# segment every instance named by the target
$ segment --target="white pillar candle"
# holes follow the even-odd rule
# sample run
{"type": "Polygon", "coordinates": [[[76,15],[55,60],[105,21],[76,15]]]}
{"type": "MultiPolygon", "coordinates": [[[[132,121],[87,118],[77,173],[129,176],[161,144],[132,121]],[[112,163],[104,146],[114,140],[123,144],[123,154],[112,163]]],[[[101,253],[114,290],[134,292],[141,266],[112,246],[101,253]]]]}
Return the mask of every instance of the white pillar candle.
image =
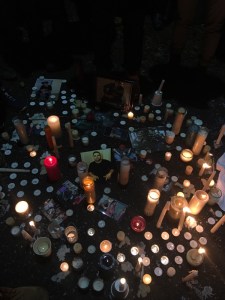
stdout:
{"type": "Polygon", "coordinates": [[[54,115],[47,117],[47,123],[51,129],[52,133],[52,135],[53,135],[57,138],[59,138],[60,137],[62,133],[60,123],[59,117],[55,115],[54,115]]]}

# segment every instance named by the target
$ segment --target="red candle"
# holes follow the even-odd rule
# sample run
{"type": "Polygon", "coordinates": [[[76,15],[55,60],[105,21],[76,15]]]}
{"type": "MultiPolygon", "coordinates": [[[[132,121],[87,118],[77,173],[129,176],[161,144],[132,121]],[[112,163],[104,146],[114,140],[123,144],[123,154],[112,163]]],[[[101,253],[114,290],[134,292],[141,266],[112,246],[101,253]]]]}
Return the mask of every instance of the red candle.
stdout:
{"type": "Polygon", "coordinates": [[[44,165],[46,169],[48,177],[50,181],[57,181],[60,177],[61,176],[60,171],[58,166],[58,162],[56,157],[54,156],[47,156],[44,160],[44,165]]]}
{"type": "Polygon", "coordinates": [[[141,216],[134,216],[132,219],[130,224],[132,229],[137,232],[142,232],[145,228],[146,227],[146,223],[145,219],[141,216]]]}

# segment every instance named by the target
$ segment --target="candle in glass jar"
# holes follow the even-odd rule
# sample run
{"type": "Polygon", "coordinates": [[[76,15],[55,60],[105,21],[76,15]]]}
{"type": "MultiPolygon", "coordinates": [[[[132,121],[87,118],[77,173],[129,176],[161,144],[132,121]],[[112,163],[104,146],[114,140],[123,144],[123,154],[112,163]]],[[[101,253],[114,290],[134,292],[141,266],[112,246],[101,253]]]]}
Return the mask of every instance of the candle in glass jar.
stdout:
{"type": "Polygon", "coordinates": [[[120,165],[119,177],[119,181],[120,185],[124,186],[128,184],[129,178],[130,167],[130,163],[129,158],[125,157],[124,156],[121,160],[120,165]]]}
{"type": "Polygon", "coordinates": [[[204,174],[205,169],[210,168],[210,167],[207,163],[203,163],[200,170],[198,175],[201,176],[204,174]]]}
{"type": "Polygon", "coordinates": [[[197,190],[190,200],[189,205],[188,204],[191,214],[196,215],[200,213],[200,212],[208,201],[209,197],[207,193],[205,191],[201,190],[197,190]]]}
{"type": "Polygon", "coordinates": [[[58,161],[56,157],[54,156],[47,156],[44,160],[44,165],[46,169],[47,173],[47,175],[50,181],[57,181],[61,176],[61,174],[58,165],[58,161]]]}
{"type": "Polygon", "coordinates": [[[180,159],[184,162],[190,162],[193,158],[193,152],[189,149],[183,149],[180,154],[180,159]]]}
{"type": "Polygon", "coordinates": [[[95,203],[96,199],[95,188],[95,186],[93,178],[91,176],[87,176],[83,178],[82,183],[83,189],[84,189],[87,202],[87,203],[91,204],[95,203]]]}
{"type": "Polygon", "coordinates": [[[108,240],[103,240],[100,244],[100,249],[103,253],[107,253],[111,251],[112,247],[112,243],[108,240]]]}
{"type": "Polygon", "coordinates": [[[183,210],[183,208],[188,206],[188,204],[185,198],[183,197],[178,196],[175,196],[171,197],[171,202],[170,207],[168,213],[168,214],[172,219],[177,220],[179,219],[183,210]]]}
{"type": "Polygon", "coordinates": [[[59,138],[60,137],[62,133],[60,123],[59,117],[55,115],[54,115],[47,117],[47,123],[50,128],[51,128],[52,134],[54,136],[57,138],[59,138]]]}
{"type": "Polygon", "coordinates": [[[66,237],[68,242],[71,243],[75,243],[78,239],[78,234],[77,230],[75,226],[69,226],[65,228],[64,233],[66,237]]]}
{"type": "Polygon", "coordinates": [[[160,195],[160,191],[157,189],[150,189],[148,193],[146,206],[145,206],[144,210],[144,214],[147,216],[152,216],[154,213],[156,206],[159,202],[160,195]]]}

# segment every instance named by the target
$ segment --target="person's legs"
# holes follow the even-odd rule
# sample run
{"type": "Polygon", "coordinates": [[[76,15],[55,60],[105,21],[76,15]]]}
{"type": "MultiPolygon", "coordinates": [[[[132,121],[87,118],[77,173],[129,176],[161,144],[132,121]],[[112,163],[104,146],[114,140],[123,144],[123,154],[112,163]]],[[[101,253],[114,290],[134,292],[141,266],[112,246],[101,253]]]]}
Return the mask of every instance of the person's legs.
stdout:
{"type": "Polygon", "coordinates": [[[204,35],[201,55],[200,60],[200,65],[204,67],[206,67],[210,62],[214,56],[216,52],[217,47],[218,47],[222,31],[224,23],[225,23],[225,1],[223,0],[207,0],[206,18],[205,23],[205,30],[204,35]]]}
{"type": "Polygon", "coordinates": [[[171,52],[171,61],[175,61],[174,62],[179,64],[180,62],[180,58],[181,54],[186,42],[187,36],[188,31],[191,24],[196,13],[196,9],[198,2],[198,0],[177,0],[177,5],[178,19],[176,20],[172,39],[171,52]]]}

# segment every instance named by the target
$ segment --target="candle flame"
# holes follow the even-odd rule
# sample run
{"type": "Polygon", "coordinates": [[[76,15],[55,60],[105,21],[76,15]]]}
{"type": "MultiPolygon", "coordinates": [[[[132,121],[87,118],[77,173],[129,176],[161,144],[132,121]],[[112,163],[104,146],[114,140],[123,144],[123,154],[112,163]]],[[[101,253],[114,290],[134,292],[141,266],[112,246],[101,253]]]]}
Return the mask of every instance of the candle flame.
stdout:
{"type": "Polygon", "coordinates": [[[204,254],[205,253],[205,249],[201,247],[198,249],[198,253],[200,254],[204,254]]]}
{"type": "Polygon", "coordinates": [[[126,283],[126,279],[125,278],[121,278],[120,281],[121,284],[125,284],[126,283]]]}

